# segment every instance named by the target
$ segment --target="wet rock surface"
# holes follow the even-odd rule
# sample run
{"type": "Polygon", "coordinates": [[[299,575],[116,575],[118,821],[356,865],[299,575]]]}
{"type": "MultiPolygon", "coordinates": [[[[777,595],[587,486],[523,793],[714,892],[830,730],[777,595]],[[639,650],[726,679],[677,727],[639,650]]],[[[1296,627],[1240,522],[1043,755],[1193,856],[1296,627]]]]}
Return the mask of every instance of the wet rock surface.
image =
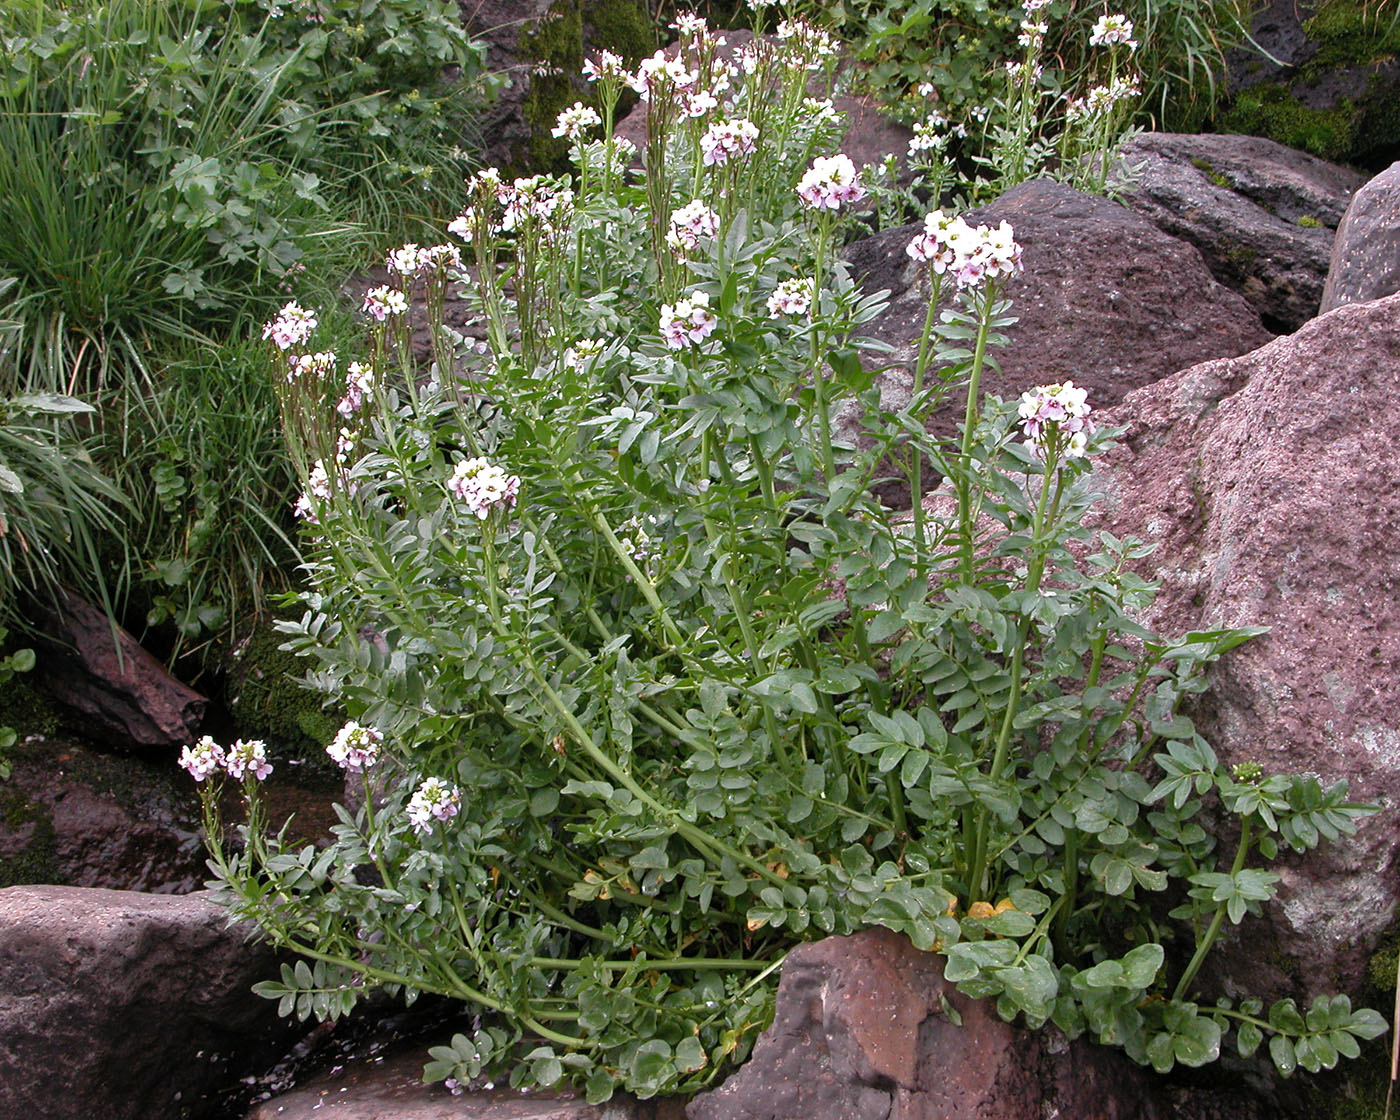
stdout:
{"type": "Polygon", "coordinates": [[[1393,683],[1400,675],[1400,345],[1400,295],[1338,309],[1254,353],[1198,366],[1132,394],[1104,419],[1129,428],[1119,447],[1095,467],[1108,498],[1101,523],[1116,534],[1136,534],[1160,547],[1139,565],[1162,589],[1144,622],[1170,635],[1204,626],[1268,625],[1272,632],[1233,651],[1215,667],[1192,716],[1225,762],[1258,761],[1269,772],[1310,772],[1326,783],[1346,777],[1354,798],[1379,802],[1383,811],[1363,822],[1357,837],[1281,863],[1280,899],[1243,936],[1217,949],[1218,983],[1272,996],[1359,989],[1369,955],[1394,916],[1400,889],[1393,870],[1400,839],[1400,733],[1395,729],[1393,683]]]}
{"type": "MultiPolygon", "coordinates": [[[[1266,343],[1272,337],[1245,299],[1212,279],[1196,249],[1114,202],[1076,192],[1063,184],[1042,180],[1023,184],[966,217],[971,224],[1010,222],[1023,249],[1024,271],[1006,286],[1017,322],[1006,331],[1011,344],[995,352],[1001,368],[985,370],[982,390],[1008,398],[1036,385],[1068,380],[1088,388],[1096,407],[1107,407],[1135,389],[1209,358],[1239,355],[1266,343]]],[[[904,252],[919,224],[884,231],[849,245],[843,254],[853,275],[871,293],[887,288],[892,296],[888,310],[862,332],[895,348],[880,361],[892,365],[878,376],[883,406],[896,411],[908,402],[927,303],[918,267],[904,252]]],[[[926,429],[946,437],[953,435],[964,410],[964,399],[954,395],[926,420],[926,429]]],[[[901,509],[909,505],[907,488],[890,487],[880,492],[883,500],[901,509]]],[[[859,417],[849,413],[842,422],[846,438],[858,439],[859,417]]]]}
{"type": "Polygon", "coordinates": [[[114,733],[114,742],[129,742],[140,747],[176,746],[193,740],[208,700],[176,679],[125,630],[111,622],[105,613],[76,595],[64,593],[55,609],[42,617],[43,646],[48,654],[42,678],[46,689],[66,705],[93,718],[114,733]]]}
{"type": "Polygon", "coordinates": [[[1340,306],[1383,298],[1400,290],[1400,161],[1361,187],[1354,196],[1338,228],[1331,254],[1320,314],[1324,314],[1340,306]]]}
{"type": "Polygon", "coordinates": [[[275,1004],[251,993],[251,984],[276,975],[278,959],[267,947],[247,942],[247,928],[227,929],[225,912],[204,893],[178,896],[51,886],[25,886],[0,890],[0,1116],[42,1120],[100,1117],[104,1120],[155,1120],[200,1114],[219,1089],[276,1058],[303,1027],[277,1019],[275,1004]]]}
{"type": "Polygon", "coordinates": [[[505,1088],[475,1086],[451,1092],[441,1084],[426,1085],[421,1081],[426,1042],[340,1066],[291,1090],[260,1103],[247,1113],[246,1120],[458,1120],[467,1116],[476,1120],[682,1120],[682,1102],[671,1100],[637,1101],[623,1096],[597,1107],[569,1095],[549,1093],[523,1093],[505,1088]]]}
{"type": "Polygon", "coordinates": [[[184,789],[172,761],[166,765],[98,752],[71,740],[34,737],[10,750],[14,773],[0,785],[0,886],[41,883],[177,894],[195,891],[206,877],[205,854],[198,834],[199,809],[192,790],[184,789]]]}
{"type": "Polygon", "coordinates": [[[1360,174],[1260,137],[1150,133],[1132,140],[1123,152],[1123,164],[1136,170],[1134,180],[1123,202],[1167,233],[1196,245],[1215,279],[1248,300],[1271,330],[1288,334],[1318,314],[1336,228],[1352,196],[1365,180],[1360,174]]]}

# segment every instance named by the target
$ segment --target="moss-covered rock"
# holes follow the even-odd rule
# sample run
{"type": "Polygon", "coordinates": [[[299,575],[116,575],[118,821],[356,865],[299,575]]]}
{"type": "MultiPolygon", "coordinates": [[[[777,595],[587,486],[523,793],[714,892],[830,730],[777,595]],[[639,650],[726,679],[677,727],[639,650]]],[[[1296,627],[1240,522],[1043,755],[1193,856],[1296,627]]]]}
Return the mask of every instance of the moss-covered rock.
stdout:
{"type": "Polygon", "coordinates": [[[518,51],[530,62],[529,86],[522,103],[522,113],[530,129],[530,144],[522,167],[515,169],[523,173],[544,171],[562,173],[568,170],[568,141],[551,135],[559,112],[577,100],[590,101],[592,97],[580,77],[585,55],[606,48],[633,65],[655,49],[655,30],[645,6],[637,0],[555,0],[544,16],[521,32],[518,51]]]}
{"type": "Polygon", "coordinates": [[[1257,15],[1254,30],[1277,63],[1256,54],[1234,68],[1235,98],[1216,123],[1222,130],[1264,136],[1329,160],[1379,170],[1400,155],[1400,21],[1392,6],[1359,0],[1322,0],[1312,3],[1274,0],[1257,15]]]}
{"type": "Polygon", "coordinates": [[[326,696],[303,685],[307,664],[282,647],[284,637],[275,630],[276,619],[265,619],[236,647],[229,677],[228,709],[238,736],[265,739],[277,754],[315,768],[331,766],[323,751],[346,719],[343,709],[325,706],[326,696]]]}
{"type": "Polygon", "coordinates": [[[0,788],[0,849],[0,889],[19,885],[64,884],[68,881],[59,867],[56,853],[55,832],[51,816],[46,807],[30,798],[16,786],[4,783],[0,788]]]}

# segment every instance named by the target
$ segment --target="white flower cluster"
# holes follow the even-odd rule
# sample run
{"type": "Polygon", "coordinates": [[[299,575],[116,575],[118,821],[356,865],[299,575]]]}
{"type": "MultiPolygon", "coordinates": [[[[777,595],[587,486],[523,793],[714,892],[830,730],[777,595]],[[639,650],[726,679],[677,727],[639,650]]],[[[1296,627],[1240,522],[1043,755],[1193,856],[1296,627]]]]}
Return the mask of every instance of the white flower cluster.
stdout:
{"type": "Polygon", "coordinates": [[[807,314],[815,297],[815,282],[813,278],[794,278],[779,283],[766,302],[771,318],[778,318],[784,316],[801,316],[807,314]]]}
{"type": "Polygon", "coordinates": [[[461,796],[457,787],[437,778],[428,778],[420,784],[407,805],[406,814],[415,831],[426,832],[430,829],[433,820],[446,821],[456,816],[460,810],[461,796]]]}
{"type": "Polygon", "coordinates": [[[561,226],[573,204],[574,192],[559,181],[543,174],[526,178],[518,178],[508,187],[504,187],[497,192],[498,201],[505,207],[500,226],[505,231],[517,229],[528,221],[535,221],[547,228],[561,226]]]}
{"type": "Polygon", "coordinates": [[[291,383],[301,378],[318,378],[334,374],[338,361],[336,353],[327,351],[301,354],[289,359],[286,377],[287,382],[291,383]]]}
{"type": "Polygon", "coordinates": [[[178,761],[178,765],[187,771],[196,782],[202,782],[220,771],[224,760],[223,748],[210,736],[206,735],[195,743],[184,747],[178,761]]]}
{"type": "Polygon", "coordinates": [[[640,63],[637,71],[629,80],[630,87],[640,95],[642,101],[650,101],[654,95],[672,96],[677,92],[691,88],[698,79],[698,74],[688,68],[680,58],[668,58],[663,51],[657,51],[654,55],[640,63]]]}
{"type": "Polygon", "coordinates": [[[284,351],[304,345],[318,325],[318,321],[313,313],[299,306],[294,300],[284,305],[275,318],[264,325],[262,338],[271,341],[280,350],[284,351]]]}
{"type": "Polygon", "coordinates": [[[937,110],[933,110],[923,119],[913,126],[913,136],[908,143],[908,154],[911,159],[923,152],[930,151],[940,155],[945,151],[948,143],[947,118],[937,110]]]}
{"type": "Polygon", "coordinates": [[[347,371],[345,394],[336,406],[336,411],[346,418],[353,416],[362,406],[365,394],[373,390],[374,378],[372,369],[363,363],[357,361],[350,363],[347,371]]]}
{"type": "Polygon", "coordinates": [[[574,105],[561,111],[558,115],[556,125],[552,131],[553,137],[580,140],[588,129],[601,125],[602,119],[596,110],[576,101],[574,105]]]}
{"type": "Polygon", "coordinates": [[[602,50],[597,60],[586,59],[581,72],[587,81],[592,82],[629,79],[630,74],[622,57],[608,50],[602,50]]]}
{"type": "Polygon", "coordinates": [[[1092,408],[1086,403],[1087,391],[1067,381],[1061,384],[1039,386],[1023,394],[1017,409],[1026,438],[1023,444],[1033,456],[1043,460],[1052,449],[1069,458],[1080,458],[1086,453],[1088,437],[1095,427],[1089,418],[1092,408]]]}
{"type": "Polygon", "coordinates": [[[866,191],[859,181],[855,167],[850,158],[842,153],[831,157],[816,157],[797,186],[796,193],[808,208],[837,210],[844,204],[856,203],[866,198],[866,191]]]}
{"type": "Polygon", "coordinates": [[[409,308],[409,302],[405,293],[399,289],[389,285],[381,285],[368,290],[362,303],[362,311],[380,323],[389,318],[406,314],[409,308]]]}
{"type": "Polygon", "coordinates": [[[960,217],[946,215],[939,209],[926,215],[923,231],[912,239],[905,252],[917,262],[929,264],[935,273],[951,275],[959,288],[969,288],[985,283],[1007,279],[1021,269],[1021,248],[1015,241],[1012,227],[1004,221],[996,228],[985,226],[971,227],[960,217]]]}
{"type": "Polygon", "coordinates": [[[835,58],[838,53],[837,41],[830,33],[802,19],[782,20],[777,26],[776,33],[783,46],[785,62],[795,68],[813,70],[821,69],[829,59],[835,58]]]}
{"type": "Polygon", "coordinates": [[[698,289],[692,291],[689,296],[673,305],[662,305],[660,320],[660,331],[666,346],[672,349],[682,349],[688,344],[701,344],[717,327],[717,317],[709,310],[709,295],[698,289]]]}
{"type": "Polygon", "coordinates": [[[679,253],[692,252],[699,246],[701,238],[713,238],[719,233],[719,218],[717,213],[702,201],[697,199],[672,212],[667,237],[668,246],[679,253]]]}
{"type": "Polygon", "coordinates": [[[500,466],[492,464],[485,458],[478,457],[458,462],[447,484],[449,491],[465,504],[471,513],[480,520],[485,520],[495,509],[506,510],[516,505],[521,482],[520,477],[508,474],[500,466]]]}
{"type": "Polygon", "coordinates": [[[1038,51],[1043,44],[1044,37],[1048,30],[1048,23],[1043,20],[1036,21],[1028,18],[1021,23],[1018,38],[1018,44],[1022,47],[1032,51],[1038,51]]]}
{"type": "Polygon", "coordinates": [[[1091,32],[1089,41],[1091,45],[1126,45],[1130,51],[1136,50],[1138,43],[1133,39],[1134,25],[1122,14],[1105,14],[1097,20],[1091,32]]]}
{"type": "Polygon", "coordinates": [[[1067,116],[1072,124],[1081,124],[1090,119],[1107,115],[1121,102],[1138,96],[1141,91],[1135,79],[1121,75],[1108,85],[1096,85],[1081,99],[1072,99],[1067,106],[1067,116]]]}
{"type": "Polygon", "coordinates": [[[755,151],[758,134],[758,127],[745,118],[736,118],[713,123],[701,137],[702,161],[706,166],[723,165],[733,158],[750,155],[755,151]]]}
{"type": "Polygon", "coordinates": [[[332,743],[326,747],[326,752],[340,767],[349,772],[364,772],[377,761],[379,744],[383,741],[383,734],[374,728],[363,726],[351,719],[338,731],[332,743]]]}
{"type": "Polygon", "coordinates": [[[270,776],[273,768],[268,760],[266,745],[262,740],[237,740],[230,748],[224,749],[210,736],[206,735],[195,743],[184,747],[177,763],[200,783],[221,771],[236,779],[248,777],[261,781],[270,776]]]}

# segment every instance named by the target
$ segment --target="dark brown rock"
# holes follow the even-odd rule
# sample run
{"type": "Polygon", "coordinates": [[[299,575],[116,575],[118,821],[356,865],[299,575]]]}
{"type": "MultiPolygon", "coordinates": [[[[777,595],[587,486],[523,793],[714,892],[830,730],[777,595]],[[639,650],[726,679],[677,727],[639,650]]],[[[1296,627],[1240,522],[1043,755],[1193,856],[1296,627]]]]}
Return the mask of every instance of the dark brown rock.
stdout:
{"type": "Polygon", "coordinates": [[[1400,161],[1360,188],[1354,196],[1338,228],[1332,251],[1320,312],[1324,314],[1342,305],[1370,301],[1400,291],[1400,161]]]}
{"type": "Polygon", "coordinates": [[[163,765],[95,752],[71,742],[33,737],[12,748],[13,775],[0,786],[0,886],[39,883],[185,894],[198,888],[207,876],[205,852],[198,836],[198,805],[191,790],[180,786],[190,781],[169,762],[163,765]]]}
{"type": "Polygon", "coordinates": [[[201,1113],[201,1102],[212,1092],[278,1057],[300,1027],[276,1017],[276,1004],[250,993],[252,983],[277,974],[277,959],[268,948],[246,943],[247,928],[227,929],[224,910],[205,893],[174,896],[63,887],[13,887],[0,891],[0,1116],[42,1120],[100,1117],[104,1120],[172,1120],[201,1113]]]}
{"type": "Polygon", "coordinates": [[[425,1085],[422,1080],[423,1045],[383,1058],[345,1064],[288,1092],[274,1096],[252,1108],[245,1120],[458,1120],[467,1116],[475,1120],[682,1120],[682,1102],[672,1099],[641,1101],[619,1095],[605,1105],[595,1106],[575,1097],[551,1093],[524,1093],[502,1088],[470,1088],[453,1095],[441,1084],[425,1085]]]}
{"type": "Polygon", "coordinates": [[[1288,333],[1318,314],[1334,233],[1352,195],[1365,179],[1359,174],[1263,138],[1246,136],[1149,133],[1132,140],[1123,151],[1123,163],[1135,171],[1135,178],[1123,197],[1126,205],[1145,216],[1165,232],[1196,245],[1216,280],[1247,298],[1271,330],[1288,333]]]}
{"type": "Polygon", "coordinates": [[[171,676],[128,632],[111,622],[105,614],[75,594],[64,593],[52,611],[46,612],[42,622],[44,656],[36,676],[59,701],[93,718],[132,742],[142,746],[175,746],[194,740],[208,700],[171,676]]]}
{"type": "MultiPolygon", "coordinates": [[[[1040,180],[1021,184],[990,205],[966,215],[972,224],[1010,222],[1023,249],[1024,271],[1006,288],[1017,323],[1006,332],[1011,343],[995,353],[1002,369],[985,372],[982,390],[1010,398],[1036,385],[1071,380],[1088,388],[1094,407],[1106,407],[1138,388],[1208,358],[1239,355],[1264,344],[1272,337],[1244,298],[1214,282],[1194,247],[1164,233],[1143,217],[1107,200],[1079,193],[1060,183],[1040,180]]],[[[890,309],[862,332],[895,347],[880,378],[883,406],[896,411],[907,403],[927,303],[919,284],[920,271],[904,252],[920,225],[887,230],[848,246],[844,254],[852,272],[868,292],[891,291],[890,309]]],[[[965,406],[957,396],[926,419],[928,431],[953,436],[965,406]]],[[[910,504],[906,488],[889,487],[880,497],[900,509],[910,504]]],[[[846,415],[842,427],[848,438],[856,438],[858,417],[846,415]]]]}
{"type": "Polygon", "coordinates": [[[1394,914],[1400,891],[1394,872],[1400,825],[1392,804],[1400,793],[1400,732],[1396,731],[1394,683],[1400,676],[1400,316],[1400,295],[1340,308],[1250,355],[1201,365],[1131,394],[1106,422],[1129,425],[1125,440],[1096,467],[1108,496],[1102,524],[1119,535],[1134,533],[1160,546],[1141,566],[1162,588],[1144,622],[1173,635],[1202,626],[1267,624],[1273,631],[1235,650],[1215,668],[1194,718],[1225,762],[1258,761],[1268,772],[1312,772],[1325,782],[1347,778],[1354,798],[1379,800],[1386,809],[1363,823],[1357,837],[1283,863],[1280,896],[1267,921],[1242,928],[1247,941],[1226,947],[1219,967],[1225,983],[1272,996],[1359,989],[1368,956],[1394,914]]]}

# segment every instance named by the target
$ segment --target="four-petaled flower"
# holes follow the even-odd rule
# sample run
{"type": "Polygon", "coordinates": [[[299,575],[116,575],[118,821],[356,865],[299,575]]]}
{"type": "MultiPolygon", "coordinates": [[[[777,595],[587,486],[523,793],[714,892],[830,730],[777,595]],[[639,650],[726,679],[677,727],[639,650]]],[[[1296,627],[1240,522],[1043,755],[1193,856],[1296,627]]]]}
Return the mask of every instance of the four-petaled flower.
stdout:
{"type": "Polygon", "coordinates": [[[178,761],[179,765],[188,772],[196,782],[202,782],[220,771],[224,762],[224,750],[211,736],[206,735],[195,743],[184,747],[178,761]]]}
{"type": "Polygon", "coordinates": [[[810,208],[836,210],[844,204],[856,203],[865,198],[866,192],[863,186],[859,183],[855,166],[849,157],[843,154],[828,157],[816,157],[795,190],[803,203],[810,208]]]}
{"type": "Polygon", "coordinates": [[[318,325],[318,321],[313,313],[299,306],[294,300],[284,305],[275,318],[264,325],[262,338],[273,342],[277,348],[284,351],[304,344],[318,325]]]}
{"type": "Polygon", "coordinates": [[[662,305],[659,329],[668,348],[681,350],[688,344],[701,344],[717,327],[717,317],[709,310],[709,295],[698,289],[692,291],[689,296],[673,305],[662,305]]]}
{"type": "Polygon", "coordinates": [[[1069,381],[1059,384],[1039,386],[1023,394],[1018,407],[1018,412],[1026,438],[1025,447],[1035,458],[1044,460],[1051,451],[1068,459],[1085,456],[1089,436],[1095,428],[1089,416],[1093,409],[1087,403],[1087,391],[1069,381]]]}
{"type": "Polygon", "coordinates": [[[552,133],[553,137],[574,140],[581,139],[589,128],[596,127],[602,123],[602,118],[595,110],[576,101],[572,106],[563,110],[559,113],[552,133]]]}
{"type": "Polygon", "coordinates": [[[504,469],[481,456],[458,462],[447,484],[449,491],[466,505],[471,513],[480,520],[486,520],[495,509],[506,510],[516,505],[521,481],[519,477],[507,474],[504,469]]]}
{"type": "Polygon", "coordinates": [[[807,314],[811,306],[815,292],[815,281],[811,278],[795,278],[780,282],[767,300],[767,307],[771,317],[776,318],[783,316],[799,316],[807,314]]]}
{"type": "Polygon", "coordinates": [[[1099,17],[1091,31],[1089,42],[1093,45],[1106,45],[1125,44],[1131,52],[1139,45],[1132,37],[1135,25],[1122,14],[1106,14],[1099,17]]]}
{"type": "Polygon", "coordinates": [[[406,808],[406,814],[415,831],[426,832],[430,829],[433,820],[446,821],[457,815],[460,809],[461,796],[458,788],[434,776],[423,781],[413,795],[406,808]]]}
{"type": "Polygon", "coordinates": [[[227,750],[224,760],[224,769],[229,776],[236,779],[251,777],[259,781],[265,780],[271,773],[273,768],[267,757],[266,744],[261,740],[245,740],[239,739],[227,750]]]}
{"type": "Polygon", "coordinates": [[[379,744],[383,741],[383,734],[374,728],[363,726],[351,719],[336,734],[332,743],[326,747],[326,753],[341,767],[349,772],[364,772],[377,761],[379,744]]]}

